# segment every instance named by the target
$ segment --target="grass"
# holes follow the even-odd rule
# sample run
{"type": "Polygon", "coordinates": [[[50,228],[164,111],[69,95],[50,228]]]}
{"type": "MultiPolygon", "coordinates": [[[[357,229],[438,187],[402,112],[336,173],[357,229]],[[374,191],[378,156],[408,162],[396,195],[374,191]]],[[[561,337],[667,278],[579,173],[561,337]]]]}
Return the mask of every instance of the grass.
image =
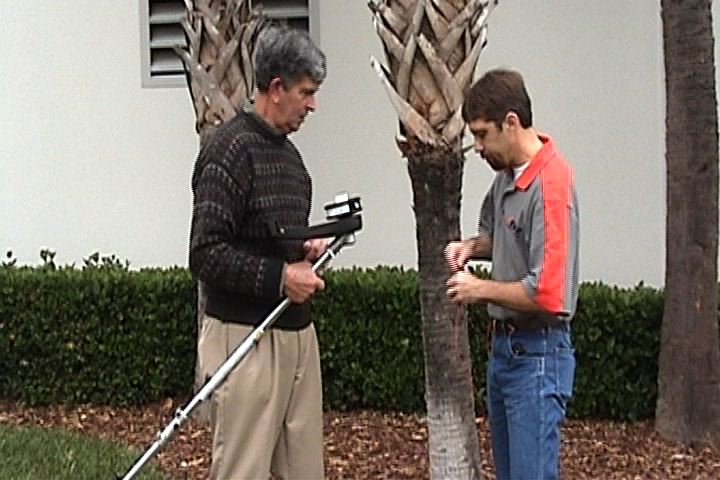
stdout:
{"type": "MultiPolygon", "coordinates": [[[[85,480],[109,480],[115,471],[121,476],[137,457],[139,452],[133,451],[114,443],[59,430],[30,427],[10,427],[0,424],[0,479],[27,480],[85,480]]],[[[162,480],[163,476],[154,465],[146,465],[136,478],[146,480],[162,480]]]]}

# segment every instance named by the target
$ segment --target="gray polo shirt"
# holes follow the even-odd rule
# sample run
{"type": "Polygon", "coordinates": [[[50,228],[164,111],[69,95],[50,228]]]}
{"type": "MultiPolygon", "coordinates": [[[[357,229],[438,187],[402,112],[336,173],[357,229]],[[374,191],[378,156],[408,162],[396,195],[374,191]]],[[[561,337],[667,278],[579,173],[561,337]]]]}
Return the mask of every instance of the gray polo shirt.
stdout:
{"type": "Polygon", "coordinates": [[[479,222],[479,234],[489,236],[492,240],[492,279],[507,282],[521,281],[528,296],[544,309],[546,313],[522,312],[494,304],[487,304],[490,317],[520,322],[529,321],[533,317],[557,317],[564,320],[570,320],[575,313],[578,285],[578,269],[579,213],[572,169],[559,153],[550,137],[539,134],[543,146],[516,180],[512,171],[503,171],[498,173],[483,202],[479,222]]]}

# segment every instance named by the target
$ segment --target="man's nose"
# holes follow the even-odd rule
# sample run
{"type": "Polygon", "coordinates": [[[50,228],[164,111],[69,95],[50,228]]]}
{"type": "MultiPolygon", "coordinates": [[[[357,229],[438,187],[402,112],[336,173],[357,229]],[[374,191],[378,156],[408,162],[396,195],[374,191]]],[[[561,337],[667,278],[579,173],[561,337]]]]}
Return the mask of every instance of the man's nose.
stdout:
{"type": "Polygon", "coordinates": [[[306,109],[310,111],[315,111],[317,107],[317,101],[315,97],[313,96],[309,96],[306,102],[306,109]]]}
{"type": "Polygon", "coordinates": [[[484,150],[483,144],[478,140],[479,141],[475,141],[475,149],[476,153],[481,154],[483,153],[483,148],[484,150]]]}

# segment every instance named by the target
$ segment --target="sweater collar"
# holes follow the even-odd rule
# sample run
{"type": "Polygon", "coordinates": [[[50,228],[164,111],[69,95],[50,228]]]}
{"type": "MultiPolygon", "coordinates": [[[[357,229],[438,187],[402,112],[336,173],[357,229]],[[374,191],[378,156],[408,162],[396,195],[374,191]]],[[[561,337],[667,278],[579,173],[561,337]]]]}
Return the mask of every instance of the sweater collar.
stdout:
{"type": "Polygon", "coordinates": [[[284,140],[287,135],[268,123],[261,115],[257,113],[255,102],[251,99],[246,99],[241,106],[241,112],[253,121],[262,133],[267,137],[278,140],[284,140]]]}

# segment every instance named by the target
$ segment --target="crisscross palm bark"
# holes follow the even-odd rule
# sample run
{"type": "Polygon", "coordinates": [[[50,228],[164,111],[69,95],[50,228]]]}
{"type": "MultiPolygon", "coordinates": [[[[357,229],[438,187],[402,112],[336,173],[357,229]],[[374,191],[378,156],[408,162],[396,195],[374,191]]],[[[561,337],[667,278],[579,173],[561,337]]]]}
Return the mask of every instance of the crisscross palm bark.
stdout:
{"type": "MultiPolygon", "coordinates": [[[[185,66],[187,80],[196,115],[196,129],[200,137],[201,148],[216,128],[234,117],[245,99],[252,95],[254,88],[254,73],[253,56],[256,37],[268,20],[259,8],[252,9],[249,0],[185,0],[186,16],[181,22],[186,35],[187,45],[175,49],[185,66]]],[[[206,302],[206,298],[201,282],[198,282],[198,303],[197,330],[199,335],[206,302]]],[[[205,382],[196,361],[195,390],[199,389],[205,382]]],[[[210,413],[206,405],[198,409],[197,417],[208,421],[210,413]]]]}
{"type": "Polygon", "coordinates": [[[257,35],[267,20],[259,8],[251,9],[249,0],[185,0],[187,16],[181,23],[187,37],[187,46],[174,49],[185,65],[188,84],[196,115],[196,127],[203,143],[208,133],[218,126],[234,117],[243,101],[252,94],[254,73],[252,60],[255,40],[257,35]]]}
{"type": "Polygon", "coordinates": [[[426,397],[431,479],[461,479],[480,478],[479,448],[475,422],[474,395],[470,357],[466,310],[451,304],[447,299],[445,283],[448,277],[443,251],[447,242],[460,237],[460,205],[464,159],[462,144],[463,122],[461,115],[462,102],[471,82],[479,56],[486,42],[488,16],[496,2],[492,0],[374,0],[369,3],[377,33],[384,46],[389,69],[373,58],[371,62],[385,88],[399,119],[398,146],[406,159],[413,190],[420,286],[420,298],[425,359],[426,397]]]}

